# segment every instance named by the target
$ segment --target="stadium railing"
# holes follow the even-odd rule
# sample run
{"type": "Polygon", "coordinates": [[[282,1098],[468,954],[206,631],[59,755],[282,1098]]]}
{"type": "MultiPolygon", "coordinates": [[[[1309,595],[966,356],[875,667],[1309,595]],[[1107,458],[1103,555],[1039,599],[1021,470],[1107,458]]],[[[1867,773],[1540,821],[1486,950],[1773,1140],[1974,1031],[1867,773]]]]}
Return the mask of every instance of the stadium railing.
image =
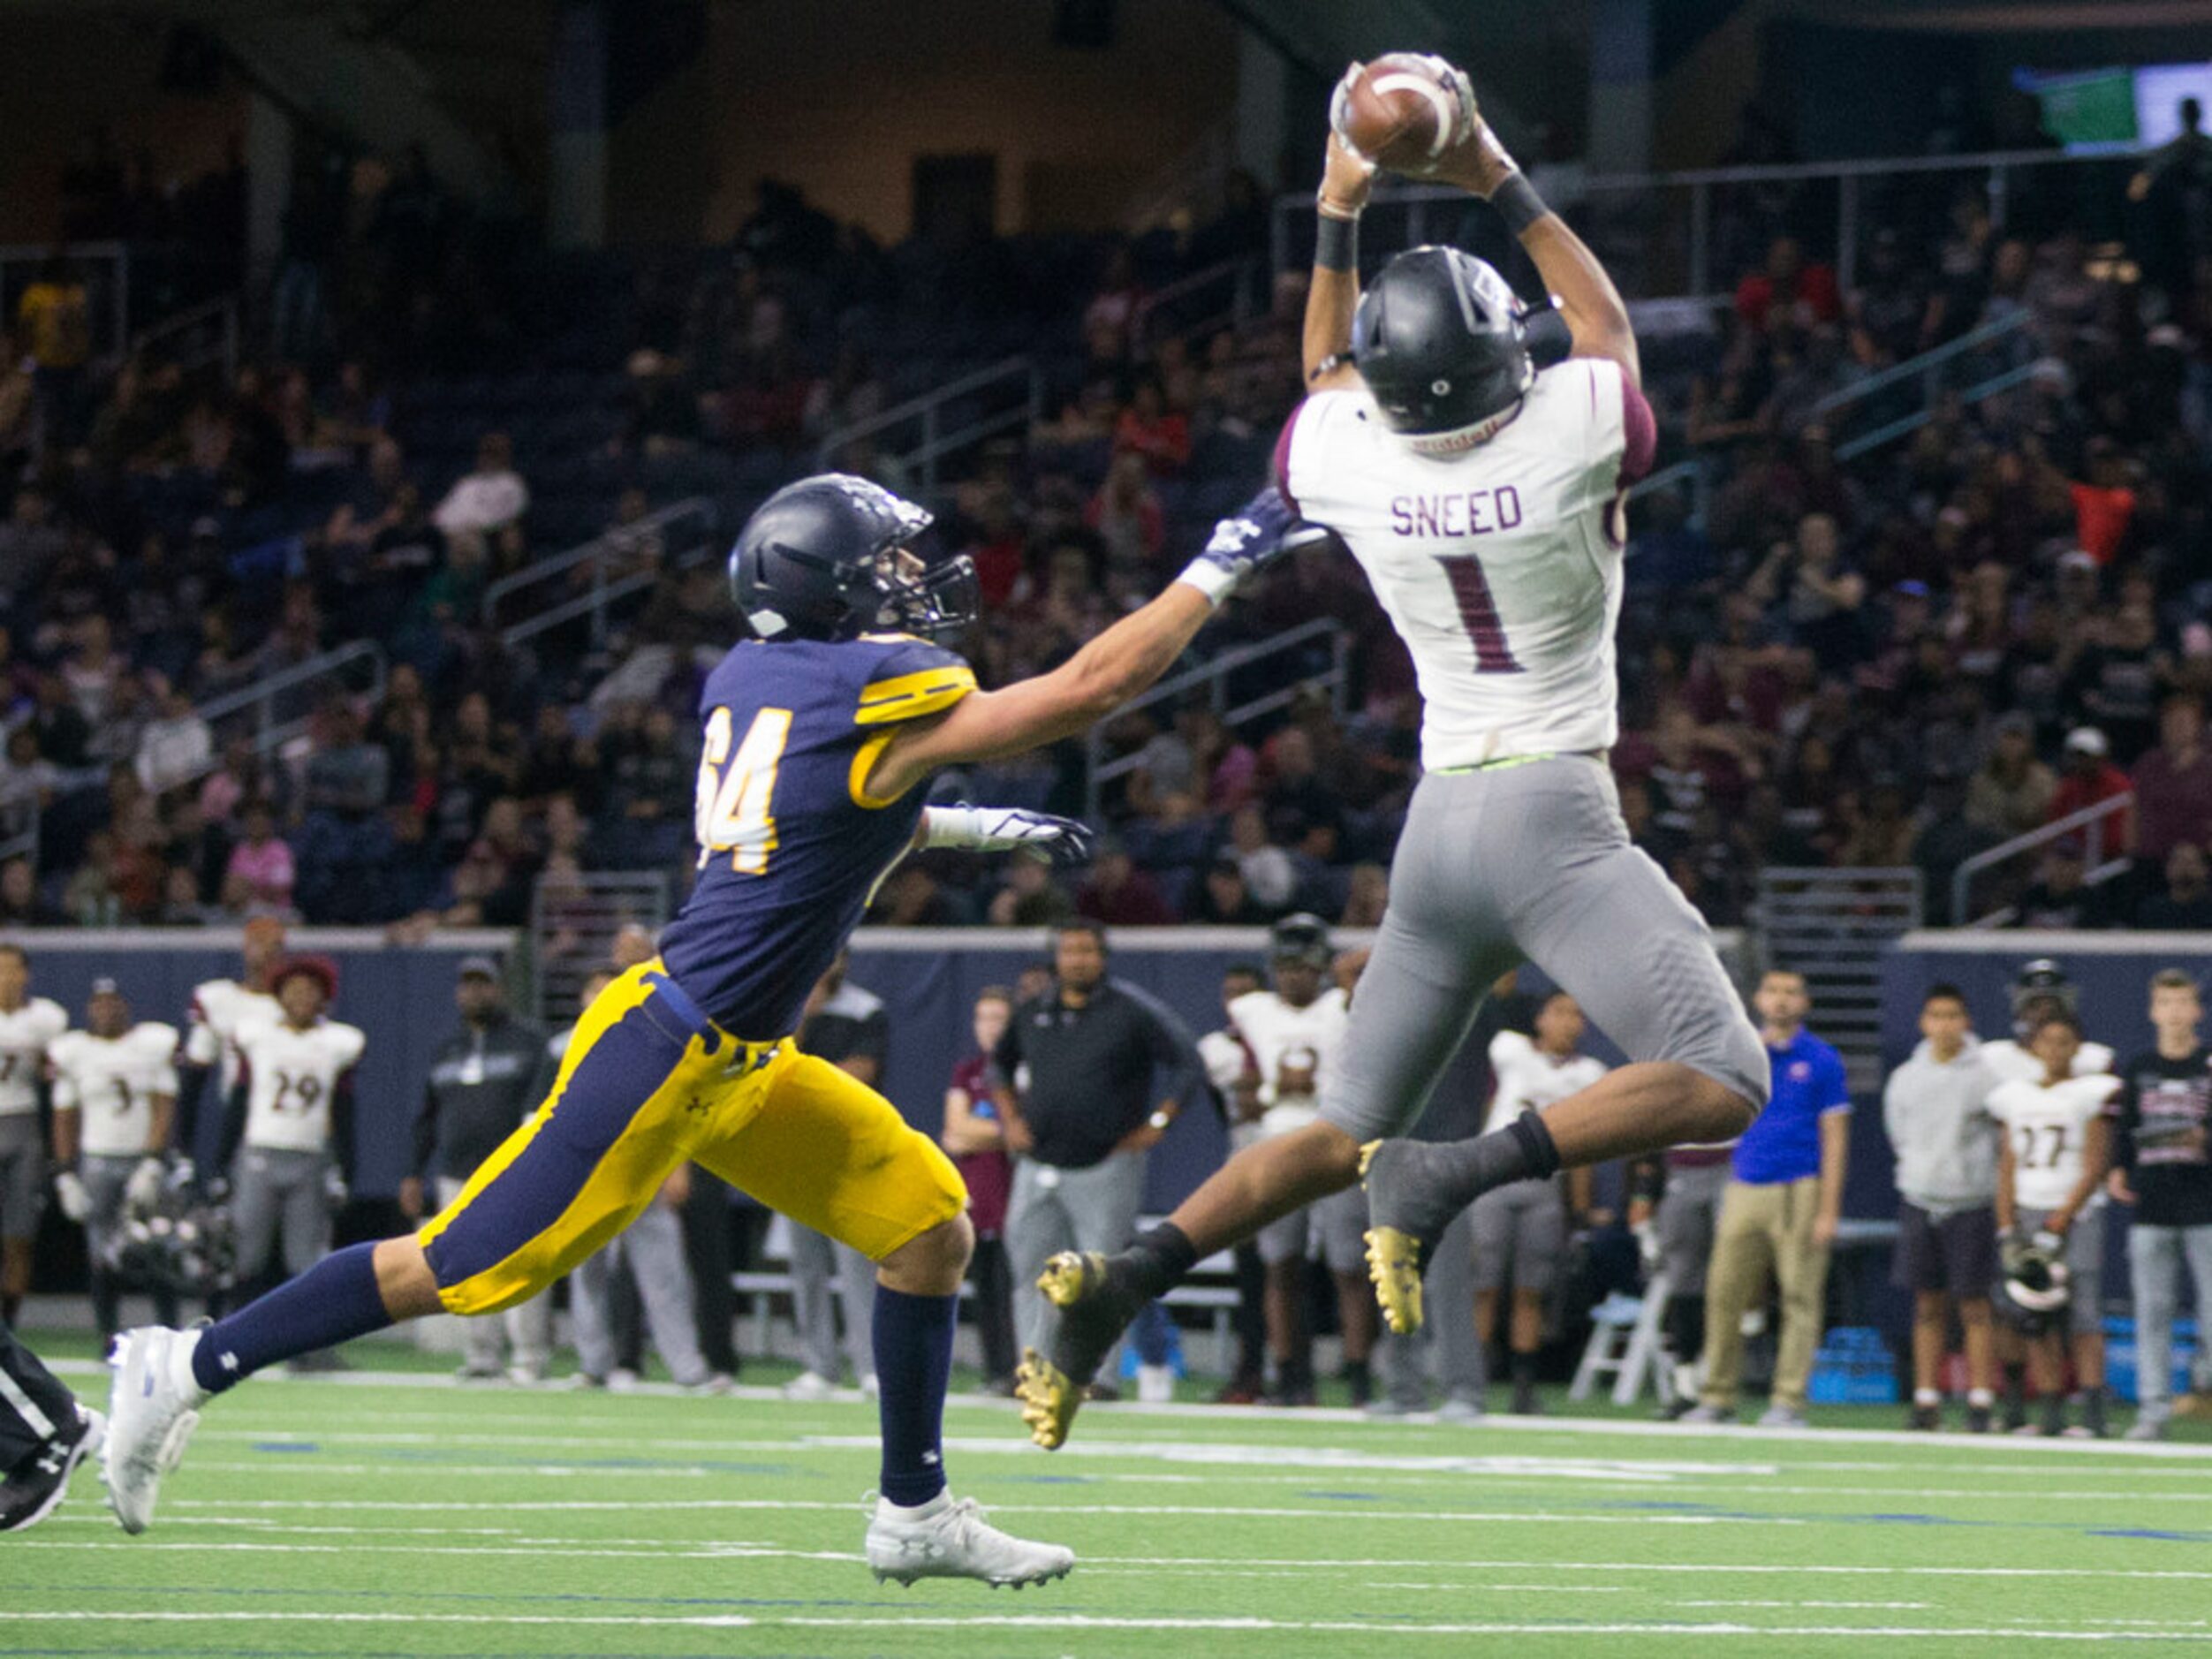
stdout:
{"type": "Polygon", "coordinates": [[[2130,867],[2124,825],[2134,808],[2135,795],[2131,792],[2091,805],[1963,860],[1953,875],[1951,913],[1958,928],[1986,928],[2004,927],[2016,918],[2017,907],[2007,904],[1977,917],[1971,911],[1973,881],[1985,872],[2044,852],[2055,843],[2072,837],[2079,839],[2086,848],[2084,885],[2095,887],[2120,875],[2130,867]]]}
{"type": "Polygon", "coordinates": [[[885,451],[883,460],[918,479],[925,494],[936,496],[943,461],[1002,432],[1029,429],[1042,417],[1044,404],[1043,369],[1034,358],[1025,354],[1004,359],[826,436],[816,448],[815,465],[822,470],[835,470],[846,449],[857,440],[905,432],[908,447],[885,451]],[[1009,399],[998,406],[988,406],[1001,398],[1009,399]]]}
{"type": "Polygon", "coordinates": [[[236,293],[221,296],[188,307],[135,332],[129,337],[126,355],[134,360],[156,358],[187,372],[211,367],[219,367],[226,383],[235,378],[240,350],[240,305],[236,293]]]}
{"type": "Polygon", "coordinates": [[[1132,353],[1141,360],[1159,336],[1196,337],[1248,322],[1258,309],[1257,288],[1261,276],[1261,262],[1256,257],[1224,261],[1193,272],[1147,294],[1136,307],[1131,328],[1132,353]]]}
{"type": "MultiPolygon", "coordinates": [[[[1288,705],[1302,688],[1316,685],[1329,692],[1332,708],[1340,721],[1349,710],[1351,634],[1331,617],[1316,617],[1252,644],[1228,649],[1203,664],[1160,683],[1124,706],[1117,718],[1164,702],[1177,702],[1201,692],[1231,730],[1288,705]],[[1256,664],[1325,640],[1330,659],[1329,668],[1232,706],[1229,701],[1231,676],[1256,664]]],[[[1103,733],[1095,725],[1085,736],[1087,812],[1095,818],[1099,813],[1106,784],[1137,769],[1140,760],[1135,754],[1107,758],[1103,733]]]]}
{"type": "Polygon", "coordinates": [[[360,698],[372,704],[383,698],[389,663],[381,644],[372,640],[356,640],[274,671],[250,684],[199,703],[193,711],[209,726],[218,759],[225,740],[244,730],[264,758],[304,731],[315,709],[334,692],[360,698]]]}
{"type": "Polygon", "coordinates": [[[1761,966],[1800,973],[1813,998],[1822,1035],[1844,1055],[1853,1090],[1870,1088],[1879,1079],[1882,960],[1898,938],[1921,926],[1924,912],[1922,875],[1916,867],[1768,867],[1761,870],[1753,917],[1761,966]]]}
{"type": "MultiPolygon", "coordinates": [[[[2114,174],[2110,211],[2120,210],[2125,176],[2138,165],[2140,151],[2107,151],[2087,155],[2040,149],[1993,151],[1941,156],[1909,155],[1803,163],[1733,166],[1637,174],[1582,173],[1572,167],[1534,169],[1539,186],[1564,211],[1586,207],[1602,226],[1595,236],[1600,255],[1640,262],[1642,291],[1710,298],[1729,290],[1743,261],[1722,259],[1716,252],[1716,204],[1731,190],[1784,191],[1794,186],[1832,190],[1834,234],[1822,255],[1832,255],[1839,281],[1847,289],[1854,285],[1867,197],[1873,189],[1905,181],[1981,180],[1996,224],[2003,227],[2018,172],[2052,167],[2087,168],[2114,174]]],[[[1410,246],[1451,233],[1470,206],[1466,194],[1449,186],[1390,183],[1377,190],[1367,223],[1388,223],[1399,235],[1376,234],[1375,247],[1410,246]]],[[[1313,200],[1311,192],[1285,193],[1274,201],[1270,261],[1276,271],[1294,267],[1311,252],[1313,200]]]]}
{"type": "Polygon", "coordinates": [[[665,570],[682,570],[719,551],[719,516],[714,501],[703,496],[688,497],[648,514],[632,524],[613,527],[578,546],[533,563],[486,586],[481,612],[486,626],[499,628],[503,644],[511,648],[552,628],[587,617],[594,647],[605,643],[610,609],[624,598],[649,589],[665,570]],[[519,595],[524,599],[519,616],[508,602],[519,595]]]}

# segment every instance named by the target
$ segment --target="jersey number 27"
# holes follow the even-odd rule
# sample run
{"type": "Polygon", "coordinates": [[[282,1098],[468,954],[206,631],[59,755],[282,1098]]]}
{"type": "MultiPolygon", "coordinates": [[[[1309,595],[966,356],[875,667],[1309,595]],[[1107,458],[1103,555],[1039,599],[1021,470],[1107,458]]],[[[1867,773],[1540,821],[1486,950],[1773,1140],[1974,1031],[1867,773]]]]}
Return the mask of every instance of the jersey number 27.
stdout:
{"type": "Polygon", "coordinates": [[[793,711],[777,708],[761,708],[732,754],[732,716],[728,707],[716,707],[708,718],[696,787],[695,829],[702,869],[711,855],[729,852],[734,872],[753,875],[763,874],[777,840],[770,808],[778,766],[790,734],[793,711]]]}

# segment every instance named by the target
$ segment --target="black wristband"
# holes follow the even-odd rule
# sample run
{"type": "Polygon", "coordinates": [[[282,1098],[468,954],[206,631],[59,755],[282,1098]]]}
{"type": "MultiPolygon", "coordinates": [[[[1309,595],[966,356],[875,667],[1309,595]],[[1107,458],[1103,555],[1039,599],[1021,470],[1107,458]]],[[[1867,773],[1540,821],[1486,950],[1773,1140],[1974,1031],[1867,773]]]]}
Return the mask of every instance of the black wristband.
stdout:
{"type": "Polygon", "coordinates": [[[1317,268],[1345,274],[1356,270],[1358,261],[1358,219],[1344,218],[1323,213],[1317,218],[1317,238],[1314,262],[1317,268]]]}
{"type": "Polygon", "coordinates": [[[1519,236],[1549,211],[1526,177],[1517,170],[1495,190],[1490,198],[1491,204],[1501,213],[1512,234],[1519,236]]]}

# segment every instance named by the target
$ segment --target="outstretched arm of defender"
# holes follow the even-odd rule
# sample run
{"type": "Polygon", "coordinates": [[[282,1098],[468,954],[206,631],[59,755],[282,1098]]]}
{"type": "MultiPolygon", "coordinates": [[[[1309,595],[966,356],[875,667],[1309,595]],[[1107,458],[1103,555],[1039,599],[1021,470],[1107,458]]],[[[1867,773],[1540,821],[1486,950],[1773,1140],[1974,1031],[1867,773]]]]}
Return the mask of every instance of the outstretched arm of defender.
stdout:
{"type": "Polygon", "coordinates": [[[1239,582],[1299,544],[1303,529],[1279,495],[1270,489],[1216,527],[1206,549],[1165,592],[1087,644],[1057,670],[996,691],[969,694],[941,716],[903,731],[888,745],[869,775],[866,788],[875,798],[890,799],[943,767],[1018,754],[1081,732],[1160,678],[1239,582]]]}

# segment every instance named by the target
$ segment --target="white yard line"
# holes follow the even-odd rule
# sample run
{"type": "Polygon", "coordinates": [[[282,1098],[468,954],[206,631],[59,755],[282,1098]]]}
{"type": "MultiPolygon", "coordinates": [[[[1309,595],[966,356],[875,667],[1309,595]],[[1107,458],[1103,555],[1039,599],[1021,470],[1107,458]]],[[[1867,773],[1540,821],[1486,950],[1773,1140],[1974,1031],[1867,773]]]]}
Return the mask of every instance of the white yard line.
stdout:
{"type": "Polygon", "coordinates": [[[1405,1636],[1595,1636],[1801,1638],[2170,1642],[2199,1638],[2165,1630],[2051,1628],[2024,1625],[1954,1626],[1766,1625],[1721,1622],[1672,1623],[1635,1622],[1410,1623],[1395,1620],[1305,1620],[1249,1617],[1134,1617],[1073,1613],[944,1615],[896,1611],[879,1616],[693,1614],[690,1615],[442,1613],[346,1610],[288,1611],[96,1610],[11,1611],[12,1622],[128,1622],[240,1625],[316,1623],[409,1625],[663,1627],[667,1628],[949,1629],[1035,1630],[1040,1632],[1117,1631],[1317,1633],[1405,1636]]]}

